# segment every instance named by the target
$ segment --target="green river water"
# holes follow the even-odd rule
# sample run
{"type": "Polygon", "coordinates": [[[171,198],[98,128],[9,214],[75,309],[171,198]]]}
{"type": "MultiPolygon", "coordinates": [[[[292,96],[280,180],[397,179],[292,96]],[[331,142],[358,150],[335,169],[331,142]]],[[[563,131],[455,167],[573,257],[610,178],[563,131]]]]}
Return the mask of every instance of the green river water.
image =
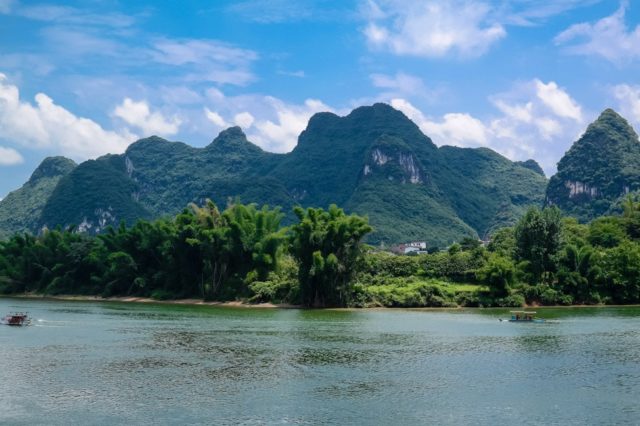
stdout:
{"type": "Polygon", "coordinates": [[[103,302],[74,302],[0,298],[0,315],[13,311],[27,311],[34,319],[32,327],[0,327],[0,425],[245,424],[363,424],[367,425],[460,424],[565,424],[640,424],[640,307],[538,309],[538,315],[552,320],[544,324],[516,324],[497,321],[507,317],[508,310],[334,310],[258,309],[103,302]]]}

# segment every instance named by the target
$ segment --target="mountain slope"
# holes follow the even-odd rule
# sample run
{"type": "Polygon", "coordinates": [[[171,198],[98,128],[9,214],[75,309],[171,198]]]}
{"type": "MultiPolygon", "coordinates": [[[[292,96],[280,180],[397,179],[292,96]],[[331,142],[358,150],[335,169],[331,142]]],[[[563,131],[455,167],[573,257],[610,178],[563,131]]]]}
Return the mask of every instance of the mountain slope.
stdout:
{"type": "Polygon", "coordinates": [[[140,218],[151,218],[149,211],[136,200],[138,187],[134,181],[128,177],[125,157],[114,155],[109,155],[95,160],[89,160],[79,165],[71,172],[62,178],[43,207],[41,216],[37,228],[76,225],[80,231],[99,233],[107,226],[116,224],[123,220],[130,225],[140,218]]]}
{"type": "Polygon", "coordinates": [[[626,120],[611,109],[607,109],[590,125],[580,139],[574,143],[558,164],[558,171],[550,180],[546,194],[547,202],[556,205],[567,213],[586,221],[605,213],[618,198],[629,192],[640,189],[640,144],[638,136],[626,120]]]}
{"type": "Polygon", "coordinates": [[[446,195],[459,217],[476,230],[481,237],[486,237],[497,228],[512,225],[521,217],[529,206],[534,205],[541,206],[544,201],[544,193],[547,183],[546,178],[526,165],[512,161],[487,148],[473,149],[444,146],[439,149],[446,172],[438,175],[438,184],[440,188],[446,188],[446,195]]]}
{"type": "Polygon", "coordinates": [[[60,180],[74,169],[77,165],[72,160],[62,157],[49,157],[44,159],[25,184],[19,189],[8,194],[0,203],[0,239],[4,238],[13,233],[31,231],[35,230],[43,208],[51,194],[60,180]]]}
{"type": "Polygon", "coordinates": [[[179,213],[189,202],[200,203],[209,197],[222,207],[231,200],[281,206],[286,214],[285,223],[294,220],[290,208],[295,205],[326,207],[333,202],[349,211],[369,216],[375,230],[368,242],[396,243],[411,240],[424,240],[433,245],[444,246],[465,236],[483,236],[498,225],[512,224],[526,206],[542,203],[546,179],[528,166],[512,162],[488,149],[437,148],[404,114],[383,103],[356,109],[343,118],[329,112],[313,115],[294,150],[287,154],[269,154],[248,141],[239,128],[224,130],[208,147],[198,148],[156,137],[141,140],[131,145],[124,154],[107,156],[83,163],[61,180],[44,207],[37,227],[76,224],[84,231],[99,232],[106,226],[124,220],[129,224],[138,218],[151,218],[179,213]]]}

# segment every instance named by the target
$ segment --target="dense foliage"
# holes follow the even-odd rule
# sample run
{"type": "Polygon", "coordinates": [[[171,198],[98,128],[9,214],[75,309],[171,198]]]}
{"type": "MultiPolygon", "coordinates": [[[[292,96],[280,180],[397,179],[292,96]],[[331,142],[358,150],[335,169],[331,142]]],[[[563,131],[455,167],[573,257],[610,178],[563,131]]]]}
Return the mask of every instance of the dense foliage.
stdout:
{"type": "Polygon", "coordinates": [[[291,226],[291,253],[298,262],[301,298],[304,305],[317,307],[332,306],[346,306],[349,300],[350,288],[361,254],[361,241],[367,233],[373,231],[366,219],[353,215],[348,216],[334,204],[327,210],[308,208],[306,211],[299,207],[295,207],[295,213],[300,222],[291,226]]]}
{"type": "Polygon", "coordinates": [[[83,163],[59,181],[54,191],[35,193],[25,186],[23,192],[41,203],[40,211],[24,212],[15,208],[14,199],[0,200],[0,228],[12,233],[25,230],[10,221],[3,222],[3,216],[27,223],[30,231],[36,233],[45,226],[51,229],[75,224],[92,233],[102,233],[108,225],[117,226],[123,220],[131,227],[137,219],[149,219],[177,215],[190,202],[202,204],[205,199],[211,199],[218,205],[226,205],[228,200],[282,206],[284,225],[296,222],[293,206],[324,207],[334,203],[343,207],[348,212],[367,216],[375,230],[366,236],[367,243],[388,245],[411,240],[428,241],[430,245],[444,247],[466,236],[477,239],[502,226],[513,224],[530,205],[542,205],[547,180],[528,165],[513,162],[488,149],[439,148],[402,113],[385,104],[358,108],[343,118],[327,112],[313,116],[294,150],[286,154],[268,153],[248,141],[239,127],[224,130],[209,146],[199,148],[154,137],[143,139],[130,145],[124,154],[108,156],[83,163]]]}
{"type": "Polygon", "coordinates": [[[140,221],[128,229],[124,223],[98,236],[75,232],[73,228],[65,230],[46,230],[39,236],[20,234],[0,243],[0,289],[2,293],[83,294],[110,296],[137,296],[161,299],[198,297],[207,300],[249,299],[255,301],[272,301],[301,303],[308,306],[343,306],[348,305],[352,278],[361,255],[361,240],[371,229],[365,218],[347,214],[333,205],[326,211],[321,209],[295,210],[301,220],[289,229],[281,227],[282,214],[279,209],[258,208],[254,205],[232,204],[222,212],[208,199],[202,207],[192,204],[172,220],[140,221]],[[299,275],[301,285],[291,278],[299,275]]]}
{"type": "Polygon", "coordinates": [[[49,157],[44,159],[37,169],[33,172],[29,180],[20,188],[10,193],[0,201],[0,238],[5,238],[16,232],[26,232],[36,230],[45,204],[61,179],[72,171],[77,166],[72,160],[62,157],[49,157]]]}
{"type": "Polygon", "coordinates": [[[18,234],[0,243],[0,293],[73,294],[152,297],[158,299],[191,298],[301,304],[308,307],[359,306],[418,307],[425,306],[500,306],[613,303],[618,304],[640,303],[640,204],[628,197],[621,215],[599,218],[586,225],[572,218],[563,218],[557,208],[529,209],[514,227],[499,229],[486,247],[472,238],[465,238],[444,250],[415,255],[395,255],[361,243],[371,229],[366,218],[347,214],[333,204],[328,210],[295,208],[297,221],[287,228],[280,225],[284,214],[278,209],[233,203],[222,212],[211,200],[200,206],[191,204],[174,218],[139,222],[128,228],[124,223],[96,237],[70,229],[44,230],[40,235],[18,234]]]}

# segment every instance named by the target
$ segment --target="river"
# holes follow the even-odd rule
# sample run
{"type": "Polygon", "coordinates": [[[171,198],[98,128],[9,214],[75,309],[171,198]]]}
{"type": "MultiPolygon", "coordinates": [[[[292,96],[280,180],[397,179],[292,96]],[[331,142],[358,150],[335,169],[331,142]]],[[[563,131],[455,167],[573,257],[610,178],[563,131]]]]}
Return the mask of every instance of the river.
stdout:
{"type": "Polygon", "coordinates": [[[574,308],[538,309],[538,315],[551,320],[544,324],[516,324],[497,321],[507,316],[509,310],[334,310],[260,309],[105,302],[77,302],[22,299],[0,299],[0,314],[26,310],[34,320],[31,327],[0,326],[0,424],[16,425],[211,424],[328,424],[404,425],[423,424],[565,424],[639,424],[640,418],[640,308],[574,308]]]}

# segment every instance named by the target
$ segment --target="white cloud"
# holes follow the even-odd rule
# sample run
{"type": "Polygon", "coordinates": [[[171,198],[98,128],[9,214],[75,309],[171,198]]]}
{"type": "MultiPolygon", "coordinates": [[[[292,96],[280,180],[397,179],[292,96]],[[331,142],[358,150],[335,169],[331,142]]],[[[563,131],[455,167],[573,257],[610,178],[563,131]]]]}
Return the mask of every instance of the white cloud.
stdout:
{"type": "Polygon", "coordinates": [[[212,111],[209,109],[205,107],[204,109],[207,119],[217,126],[217,127],[224,128],[228,127],[228,125],[222,117],[216,112],[212,111]]]}
{"type": "Polygon", "coordinates": [[[162,100],[166,103],[176,105],[202,104],[204,100],[201,94],[185,86],[164,86],[160,88],[162,100]]]}
{"type": "Polygon", "coordinates": [[[569,118],[578,121],[582,121],[582,114],[581,107],[562,89],[558,87],[556,83],[552,81],[546,84],[536,79],[535,82],[538,98],[542,100],[544,104],[550,108],[557,116],[569,118]]]}
{"type": "MultiPolygon", "coordinates": [[[[398,98],[391,100],[391,105],[401,111],[416,123],[427,136],[431,137],[437,145],[453,145],[465,147],[486,146],[514,160],[523,160],[534,157],[549,174],[555,170],[556,162],[584,129],[584,114],[581,107],[567,92],[552,81],[546,83],[535,79],[524,83],[516,84],[510,91],[492,96],[490,100],[496,109],[495,113],[483,119],[478,118],[466,113],[448,113],[436,118],[429,117],[406,99],[398,98]]],[[[637,100],[639,118],[640,120],[640,88],[635,92],[619,88],[617,93],[633,93],[632,98],[637,100]]]]}
{"type": "Polygon", "coordinates": [[[398,98],[391,100],[391,105],[404,113],[428,136],[438,145],[452,145],[464,147],[474,147],[487,145],[488,141],[488,130],[484,124],[479,120],[466,113],[449,113],[444,115],[441,120],[437,121],[429,119],[418,109],[407,100],[398,98]]]}
{"type": "Polygon", "coordinates": [[[640,85],[633,85],[621,84],[613,87],[612,91],[615,98],[619,103],[619,109],[623,116],[628,117],[637,124],[640,124],[640,85]]]}
{"type": "Polygon", "coordinates": [[[160,112],[151,112],[147,101],[135,101],[129,98],[125,98],[122,103],[115,108],[113,112],[114,116],[120,118],[128,124],[137,127],[142,130],[145,135],[149,136],[153,134],[158,135],[172,135],[178,132],[181,122],[179,118],[175,117],[167,118],[160,112]]]}
{"type": "Polygon", "coordinates": [[[191,67],[191,72],[187,74],[186,79],[190,81],[208,81],[223,84],[230,84],[243,86],[255,80],[255,76],[249,69],[251,63],[258,59],[257,53],[251,50],[239,48],[217,40],[203,40],[191,39],[183,40],[159,39],[153,43],[152,59],[159,63],[175,66],[191,67]]]}
{"type": "Polygon", "coordinates": [[[93,158],[106,153],[121,153],[137,137],[126,130],[118,132],[104,130],[100,125],[90,119],[79,117],[60,106],[56,105],[52,99],[45,94],[39,92],[35,97],[35,105],[21,100],[19,90],[17,86],[7,83],[5,75],[0,74],[0,139],[9,143],[62,155],[81,160],[89,158],[93,158]]]}
{"type": "Polygon", "coordinates": [[[12,148],[8,148],[0,146],[0,165],[4,166],[20,164],[24,162],[24,160],[22,156],[19,152],[12,148]]]}
{"type": "Polygon", "coordinates": [[[398,72],[393,76],[382,74],[371,74],[370,76],[373,86],[379,88],[388,89],[402,93],[407,93],[416,94],[422,91],[425,91],[425,86],[423,81],[418,77],[403,73],[404,72],[398,72]]]}
{"type": "MultiPolygon", "coordinates": [[[[19,16],[33,20],[65,24],[97,26],[103,26],[119,28],[130,27],[136,22],[135,18],[130,15],[118,13],[88,13],[81,9],[67,6],[42,4],[38,5],[17,7],[14,12],[19,16]]],[[[3,4],[6,0],[0,2],[0,11],[3,11],[3,4]]],[[[9,1],[9,6],[15,2],[9,1]]]]}
{"type": "Polygon", "coordinates": [[[306,75],[304,71],[303,70],[291,71],[286,71],[280,70],[276,72],[278,73],[277,74],[291,77],[300,78],[304,78],[306,75]]]}
{"type": "Polygon", "coordinates": [[[450,54],[466,57],[473,57],[482,55],[495,43],[506,35],[505,27],[490,18],[491,5],[483,2],[464,0],[407,2],[399,0],[369,0],[366,16],[369,21],[363,32],[372,48],[387,50],[395,54],[425,57],[441,57],[450,54]]]}
{"type": "Polygon", "coordinates": [[[625,62],[640,59],[640,24],[633,29],[626,28],[625,15],[627,3],[623,2],[617,11],[611,15],[601,19],[594,23],[581,23],[573,25],[555,37],[556,45],[566,45],[566,51],[573,54],[599,56],[615,63],[625,62]]]}
{"type": "Polygon", "coordinates": [[[250,136],[256,143],[265,149],[272,152],[289,152],[296,146],[298,137],[306,127],[311,116],[317,112],[330,111],[332,109],[319,100],[307,99],[303,105],[296,105],[288,104],[274,97],[265,97],[265,101],[275,110],[276,116],[276,120],[258,120],[255,124],[255,130],[250,136]]]}
{"type": "Polygon", "coordinates": [[[247,129],[251,127],[254,122],[255,119],[254,119],[253,115],[248,112],[245,112],[247,111],[236,114],[234,117],[234,123],[244,129],[247,129]]]}
{"type": "Polygon", "coordinates": [[[226,96],[218,89],[211,90],[207,90],[208,105],[204,110],[203,117],[215,126],[214,131],[234,125],[239,125],[246,131],[249,140],[267,151],[281,153],[290,151],[296,146],[298,137],[306,127],[311,116],[317,112],[332,111],[333,109],[319,100],[308,99],[301,104],[289,103],[275,97],[250,94],[252,95],[226,96]]]}

